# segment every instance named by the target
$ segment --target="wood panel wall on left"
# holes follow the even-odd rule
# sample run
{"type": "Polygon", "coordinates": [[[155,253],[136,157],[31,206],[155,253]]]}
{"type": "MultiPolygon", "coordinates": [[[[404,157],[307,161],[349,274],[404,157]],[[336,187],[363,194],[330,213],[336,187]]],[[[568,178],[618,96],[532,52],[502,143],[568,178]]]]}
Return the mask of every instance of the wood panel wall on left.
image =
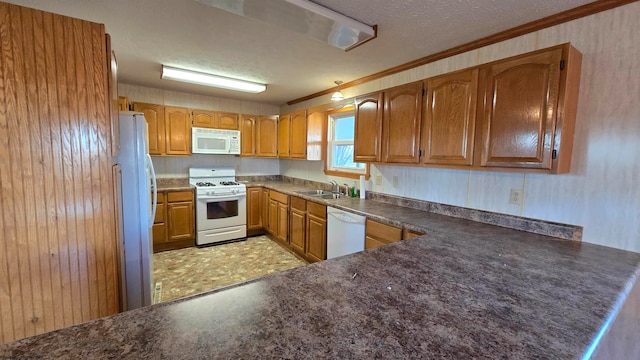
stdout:
{"type": "Polygon", "coordinates": [[[70,18],[0,2],[0,308],[0,339],[3,343],[113,314],[119,311],[118,264],[111,165],[111,122],[109,106],[105,30],[103,25],[70,18]]]}

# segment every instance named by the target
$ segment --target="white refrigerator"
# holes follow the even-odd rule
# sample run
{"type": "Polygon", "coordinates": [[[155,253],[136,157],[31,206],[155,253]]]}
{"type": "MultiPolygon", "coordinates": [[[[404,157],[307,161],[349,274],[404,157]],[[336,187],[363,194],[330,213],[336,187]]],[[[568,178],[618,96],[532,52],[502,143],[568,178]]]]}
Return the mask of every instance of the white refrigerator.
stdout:
{"type": "Polygon", "coordinates": [[[121,198],[118,203],[122,233],[121,246],[122,250],[122,285],[124,310],[129,310],[145,306],[151,305],[153,296],[152,261],[153,240],[152,229],[157,203],[157,192],[155,172],[149,154],[148,131],[143,112],[120,112],[120,135],[121,149],[118,158],[122,173],[121,198]]]}

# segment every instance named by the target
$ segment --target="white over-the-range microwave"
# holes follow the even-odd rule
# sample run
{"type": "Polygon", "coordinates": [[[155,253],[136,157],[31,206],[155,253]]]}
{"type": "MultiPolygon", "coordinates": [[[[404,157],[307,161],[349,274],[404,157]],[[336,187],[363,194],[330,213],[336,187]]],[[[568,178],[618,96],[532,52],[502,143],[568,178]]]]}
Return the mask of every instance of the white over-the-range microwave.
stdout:
{"type": "Polygon", "coordinates": [[[240,131],[236,130],[231,130],[213,129],[192,127],[192,153],[205,154],[240,154],[240,131]]]}

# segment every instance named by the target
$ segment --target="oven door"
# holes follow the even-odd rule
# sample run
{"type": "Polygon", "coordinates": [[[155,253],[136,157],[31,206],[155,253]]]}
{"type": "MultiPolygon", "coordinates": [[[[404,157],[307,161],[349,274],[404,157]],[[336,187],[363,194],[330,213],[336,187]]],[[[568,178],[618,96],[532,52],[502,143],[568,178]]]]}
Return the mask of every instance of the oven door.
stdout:
{"type": "Polygon", "coordinates": [[[214,196],[204,195],[198,195],[197,200],[196,216],[197,220],[196,223],[197,231],[219,229],[236,226],[246,226],[246,194],[236,194],[234,195],[214,196]]]}

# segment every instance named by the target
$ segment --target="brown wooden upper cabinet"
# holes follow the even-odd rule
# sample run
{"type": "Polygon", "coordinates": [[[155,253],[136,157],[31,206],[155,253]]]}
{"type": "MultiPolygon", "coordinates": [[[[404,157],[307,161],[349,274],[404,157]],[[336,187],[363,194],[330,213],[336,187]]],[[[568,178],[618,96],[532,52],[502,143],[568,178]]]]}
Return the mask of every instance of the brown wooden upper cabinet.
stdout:
{"type": "Polygon", "coordinates": [[[312,112],[310,121],[307,116],[307,110],[301,110],[288,114],[280,115],[278,126],[278,158],[284,158],[314,160],[322,160],[322,139],[326,115],[322,112],[312,112]]]}
{"type": "Polygon", "coordinates": [[[196,109],[192,110],[193,122],[193,127],[198,127],[222,129],[235,130],[239,130],[239,114],[235,113],[219,112],[207,110],[199,110],[196,109]]]}
{"type": "Polygon", "coordinates": [[[420,135],[422,112],[422,94],[423,92],[422,81],[396,87],[384,91],[384,104],[382,122],[383,126],[382,131],[383,139],[382,143],[383,149],[383,161],[387,163],[418,163],[419,159],[420,135]]]}
{"type": "Polygon", "coordinates": [[[257,116],[251,115],[242,114],[240,117],[241,145],[241,156],[251,157],[256,155],[256,124],[257,116]]]}
{"type": "Polygon", "coordinates": [[[240,116],[240,156],[269,157],[278,157],[278,116],[248,115],[244,114],[240,116]]]}
{"type": "Polygon", "coordinates": [[[553,172],[564,172],[569,170],[578,91],[581,54],[568,44],[563,45],[491,63],[486,69],[486,81],[484,119],[482,127],[482,145],[481,166],[547,169],[553,172]],[[561,142],[563,134],[566,139],[561,142]]]}
{"type": "Polygon", "coordinates": [[[354,147],[354,162],[377,162],[381,161],[381,142],[383,105],[384,93],[379,92],[362,96],[356,98],[355,112],[354,147]]]}
{"type": "Polygon", "coordinates": [[[278,158],[288,158],[290,153],[290,141],[289,143],[290,133],[291,116],[289,113],[284,115],[280,115],[278,123],[278,143],[278,158]]]}
{"type": "Polygon", "coordinates": [[[303,110],[292,113],[290,118],[289,149],[289,158],[306,159],[307,151],[307,115],[306,110],[303,110]]]}
{"type": "Polygon", "coordinates": [[[256,121],[255,139],[256,153],[256,157],[278,157],[278,116],[257,116],[256,121]]]}
{"type": "Polygon", "coordinates": [[[191,119],[189,109],[176,107],[165,107],[165,118],[166,140],[165,147],[166,151],[166,155],[191,155],[191,119]]]}
{"type": "Polygon", "coordinates": [[[425,103],[423,109],[423,126],[421,139],[423,152],[422,163],[431,164],[472,165],[473,161],[474,141],[474,135],[476,123],[476,108],[478,92],[478,68],[472,68],[431,78],[424,81],[426,92],[425,103]]]}
{"type": "Polygon", "coordinates": [[[166,140],[165,131],[165,127],[164,106],[155,104],[134,102],[133,105],[134,111],[143,112],[148,126],[149,144],[149,153],[152,155],[165,155],[165,144],[166,140]]]}

